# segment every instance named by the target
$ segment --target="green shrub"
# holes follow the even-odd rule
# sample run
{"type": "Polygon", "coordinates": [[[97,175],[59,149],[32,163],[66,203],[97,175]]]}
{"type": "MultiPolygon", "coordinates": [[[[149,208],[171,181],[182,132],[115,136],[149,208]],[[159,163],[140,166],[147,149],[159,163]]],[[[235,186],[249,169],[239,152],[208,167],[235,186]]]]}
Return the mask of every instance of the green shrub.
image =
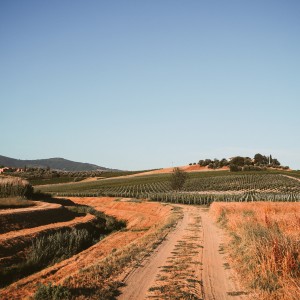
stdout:
{"type": "Polygon", "coordinates": [[[71,298],[71,294],[68,288],[60,285],[52,285],[50,282],[48,285],[40,284],[39,283],[38,288],[33,297],[34,300],[64,300],[69,299],[71,298]]]}
{"type": "Polygon", "coordinates": [[[187,173],[182,170],[178,168],[174,168],[172,174],[171,173],[170,183],[173,190],[180,190],[183,188],[184,184],[187,179],[188,176],[187,173]]]}
{"type": "Polygon", "coordinates": [[[64,259],[68,258],[93,244],[93,236],[85,229],[73,229],[70,231],[60,231],[51,235],[44,237],[38,238],[33,241],[27,263],[28,265],[39,266],[46,266],[50,264],[53,264],[64,259]]]}

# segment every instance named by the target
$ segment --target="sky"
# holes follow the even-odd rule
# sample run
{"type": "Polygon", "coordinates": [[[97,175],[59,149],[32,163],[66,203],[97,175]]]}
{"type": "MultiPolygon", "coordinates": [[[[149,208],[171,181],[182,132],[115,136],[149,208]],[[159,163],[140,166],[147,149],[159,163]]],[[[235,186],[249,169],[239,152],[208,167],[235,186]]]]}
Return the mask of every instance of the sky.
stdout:
{"type": "Polygon", "coordinates": [[[235,0],[186,0],[118,1],[66,0],[42,1],[0,0],[0,155],[21,159],[34,159],[60,157],[76,161],[93,163],[101,166],[126,170],[139,170],[184,165],[206,158],[221,158],[239,155],[253,157],[256,153],[271,154],[283,164],[300,170],[300,0],[253,0],[249,1],[235,0]]]}

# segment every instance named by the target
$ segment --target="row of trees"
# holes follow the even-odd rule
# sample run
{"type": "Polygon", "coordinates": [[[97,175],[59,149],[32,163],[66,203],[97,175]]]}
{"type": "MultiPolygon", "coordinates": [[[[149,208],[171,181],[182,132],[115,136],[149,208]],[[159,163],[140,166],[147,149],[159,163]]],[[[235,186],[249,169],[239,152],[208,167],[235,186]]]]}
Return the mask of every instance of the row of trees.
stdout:
{"type": "Polygon", "coordinates": [[[203,160],[199,160],[198,164],[203,167],[208,166],[208,168],[212,169],[216,169],[224,167],[229,165],[229,161],[228,160],[224,158],[220,160],[215,158],[214,160],[208,159],[203,160]]]}
{"type": "Polygon", "coordinates": [[[241,171],[260,171],[267,170],[267,168],[277,168],[286,169],[290,168],[287,166],[285,167],[281,166],[281,164],[278,160],[278,159],[272,157],[272,155],[266,156],[259,153],[256,153],[253,159],[249,157],[244,157],[238,156],[231,158],[229,166],[230,166],[230,171],[234,172],[241,171]]]}

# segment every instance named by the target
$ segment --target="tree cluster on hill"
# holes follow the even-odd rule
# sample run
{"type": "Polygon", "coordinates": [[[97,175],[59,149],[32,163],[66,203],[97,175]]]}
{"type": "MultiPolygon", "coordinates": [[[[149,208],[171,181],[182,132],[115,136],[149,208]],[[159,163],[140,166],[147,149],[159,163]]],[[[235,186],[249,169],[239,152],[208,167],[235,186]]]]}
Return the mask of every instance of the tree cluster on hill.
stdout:
{"type": "Polygon", "coordinates": [[[217,169],[221,168],[225,166],[229,166],[230,171],[234,172],[239,171],[255,171],[266,170],[267,168],[288,169],[288,166],[281,166],[280,162],[275,158],[272,157],[272,155],[267,156],[257,153],[254,158],[238,156],[230,158],[228,160],[224,158],[220,160],[215,158],[214,160],[208,159],[203,160],[199,160],[198,164],[203,167],[206,166],[211,169],[217,169]]]}
{"type": "Polygon", "coordinates": [[[214,160],[208,159],[203,160],[199,160],[198,164],[203,167],[207,166],[208,168],[212,169],[216,169],[221,168],[225,166],[228,166],[229,163],[227,159],[224,158],[220,160],[215,158],[214,160]]]}

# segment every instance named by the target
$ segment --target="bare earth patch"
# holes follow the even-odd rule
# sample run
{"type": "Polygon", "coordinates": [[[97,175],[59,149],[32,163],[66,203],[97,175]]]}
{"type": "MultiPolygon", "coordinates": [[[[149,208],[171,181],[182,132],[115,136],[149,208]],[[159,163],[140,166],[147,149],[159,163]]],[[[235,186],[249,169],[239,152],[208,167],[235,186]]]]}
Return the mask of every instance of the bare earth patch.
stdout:
{"type": "MultiPolygon", "coordinates": [[[[229,169],[229,167],[223,167],[219,169],[209,169],[206,165],[205,167],[199,166],[198,164],[196,165],[188,166],[190,165],[185,166],[181,166],[178,168],[188,173],[193,172],[203,172],[222,171],[228,171],[229,169]]],[[[170,168],[165,168],[157,170],[144,172],[131,175],[123,176],[122,177],[134,177],[148,175],[164,174],[168,174],[172,173],[174,168],[172,167],[168,167],[170,168]]],[[[120,178],[121,177],[116,177],[116,178],[120,178]]]]}

